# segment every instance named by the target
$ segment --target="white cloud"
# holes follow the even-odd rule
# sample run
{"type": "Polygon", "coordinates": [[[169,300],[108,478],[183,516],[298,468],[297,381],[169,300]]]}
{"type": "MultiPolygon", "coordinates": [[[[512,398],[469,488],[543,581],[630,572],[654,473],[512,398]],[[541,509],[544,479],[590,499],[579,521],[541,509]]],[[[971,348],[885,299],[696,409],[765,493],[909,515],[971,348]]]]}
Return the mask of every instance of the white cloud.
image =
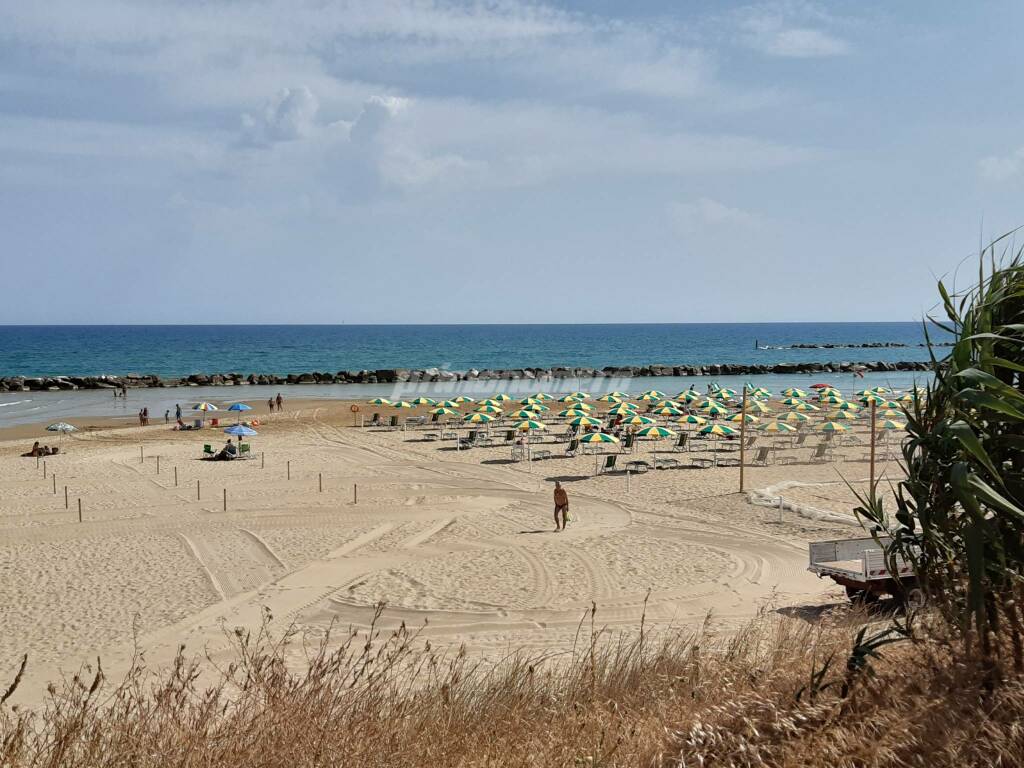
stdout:
{"type": "Polygon", "coordinates": [[[752,229],[760,227],[763,223],[762,217],[738,208],[730,207],[718,201],[706,197],[702,197],[690,202],[677,202],[669,205],[668,210],[672,224],[681,232],[688,235],[697,234],[711,230],[721,231],[723,229],[752,229]]]}
{"type": "Polygon", "coordinates": [[[994,181],[1003,181],[1019,175],[1024,171],[1024,146],[1004,155],[994,155],[982,159],[978,165],[983,178],[994,181]]]}
{"type": "Polygon", "coordinates": [[[838,24],[837,20],[808,3],[782,1],[749,7],[741,10],[738,17],[742,40],[750,47],[767,55],[790,58],[818,58],[840,56],[851,53],[850,43],[823,27],[838,24]]]}
{"type": "Polygon", "coordinates": [[[282,88],[266,105],[261,114],[255,117],[247,113],[242,116],[243,128],[248,138],[256,143],[296,140],[310,135],[314,129],[319,103],[310,89],[306,85],[293,88],[282,88]]]}

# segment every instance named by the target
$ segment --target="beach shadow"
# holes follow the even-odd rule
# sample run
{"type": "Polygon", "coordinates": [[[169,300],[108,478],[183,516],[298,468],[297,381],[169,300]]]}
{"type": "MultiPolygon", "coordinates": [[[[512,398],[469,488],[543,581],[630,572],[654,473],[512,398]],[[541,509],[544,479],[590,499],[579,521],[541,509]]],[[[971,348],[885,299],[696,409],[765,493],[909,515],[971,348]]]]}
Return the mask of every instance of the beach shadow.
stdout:
{"type": "Polygon", "coordinates": [[[563,475],[561,476],[552,476],[544,478],[545,481],[554,482],[575,482],[590,479],[591,476],[587,475],[563,475]]]}
{"type": "Polygon", "coordinates": [[[811,624],[817,624],[827,621],[836,625],[860,626],[866,621],[893,616],[901,609],[899,602],[893,599],[883,599],[869,604],[854,604],[847,601],[814,605],[787,606],[776,609],[775,613],[790,618],[799,619],[811,624]]]}
{"type": "Polygon", "coordinates": [[[480,462],[483,465],[506,465],[510,464],[519,463],[511,459],[487,459],[480,462]]]}
{"type": "Polygon", "coordinates": [[[524,530],[517,532],[521,535],[543,534],[548,533],[554,533],[553,529],[539,529],[535,530],[524,530]]]}

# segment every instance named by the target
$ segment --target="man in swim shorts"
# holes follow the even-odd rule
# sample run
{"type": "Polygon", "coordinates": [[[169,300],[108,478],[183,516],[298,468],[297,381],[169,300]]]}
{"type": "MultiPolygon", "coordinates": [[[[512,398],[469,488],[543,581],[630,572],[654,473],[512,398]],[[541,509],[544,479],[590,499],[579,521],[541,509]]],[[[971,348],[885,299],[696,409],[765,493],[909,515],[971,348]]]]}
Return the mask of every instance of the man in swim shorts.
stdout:
{"type": "Polygon", "coordinates": [[[556,532],[564,530],[568,521],[569,507],[569,502],[567,493],[558,481],[556,481],[554,492],[554,518],[556,525],[556,532]]]}

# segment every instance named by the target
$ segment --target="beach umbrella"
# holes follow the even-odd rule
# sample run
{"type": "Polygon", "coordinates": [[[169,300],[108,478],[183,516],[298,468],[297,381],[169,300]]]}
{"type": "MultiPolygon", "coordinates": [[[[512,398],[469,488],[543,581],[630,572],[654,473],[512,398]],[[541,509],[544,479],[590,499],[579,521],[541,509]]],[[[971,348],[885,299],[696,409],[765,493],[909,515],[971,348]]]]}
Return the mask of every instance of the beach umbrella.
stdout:
{"type": "Polygon", "coordinates": [[[494,398],[483,399],[479,404],[482,406],[489,406],[500,407],[502,406],[502,402],[494,398]]]}
{"type": "Polygon", "coordinates": [[[59,433],[59,443],[62,443],[63,434],[77,431],[77,428],[70,424],[63,422],[59,422],[57,423],[51,424],[46,427],[46,431],[55,432],[59,433]]]}
{"type": "Polygon", "coordinates": [[[391,402],[391,407],[401,409],[410,409],[414,407],[411,403],[404,401],[397,401],[392,403],[391,402]]]}
{"type": "Polygon", "coordinates": [[[844,400],[841,396],[831,395],[822,395],[818,397],[819,402],[827,404],[832,404],[837,405],[844,402],[844,400]]]}
{"type": "Polygon", "coordinates": [[[206,412],[215,411],[219,410],[218,407],[208,402],[202,402],[195,404],[192,408],[193,411],[199,411],[206,412]]]}
{"type": "Polygon", "coordinates": [[[881,386],[877,386],[870,390],[872,393],[881,395],[889,393],[891,390],[888,388],[881,386]]]}
{"type": "Polygon", "coordinates": [[[507,394],[501,393],[496,395],[492,398],[500,403],[508,402],[514,399],[507,394]]]}
{"type": "Polygon", "coordinates": [[[240,424],[236,424],[223,430],[226,434],[238,437],[248,437],[255,436],[259,433],[251,428],[240,424]]]}
{"type": "Polygon", "coordinates": [[[783,394],[788,397],[797,398],[803,398],[807,396],[806,392],[798,388],[792,387],[783,390],[783,394]]]}
{"type": "Polygon", "coordinates": [[[904,423],[886,419],[876,424],[876,429],[883,430],[897,430],[906,429],[906,425],[904,423]]]}
{"type": "Polygon", "coordinates": [[[441,406],[431,410],[430,413],[436,415],[457,415],[457,411],[447,407],[441,406]]]}
{"type": "Polygon", "coordinates": [[[581,409],[574,408],[570,408],[560,411],[558,414],[559,417],[568,418],[583,416],[588,416],[587,412],[581,409]]]}
{"type": "Polygon", "coordinates": [[[658,402],[656,407],[666,407],[679,408],[681,407],[679,403],[675,401],[669,399],[665,399],[658,402]]]}
{"type": "Polygon", "coordinates": [[[622,424],[628,425],[641,426],[655,424],[655,420],[649,417],[638,415],[634,415],[623,419],[622,424]]]}
{"type": "Polygon", "coordinates": [[[432,406],[437,405],[437,401],[430,398],[421,396],[413,400],[412,403],[415,405],[428,405],[432,406]]]}
{"type": "Polygon", "coordinates": [[[641,437],[648,437],[656,439],[661,439],[675,436],[677,433],[670,429],[665,427],[651,425],[640,429],[636,434],[641,437]]]}
{"type": "Polygon", "coordinates": [[[381,406],[388,406],[392,405],[391,401],[385,398],[378,397],[368,401],[368,404],[372,405],[381,406]]]}
{"type": "Polygon", "coordinates": [[[866,394],[859,398],[862,403],[867,406],[873,404],[877,406],[885,404],[886,399],[876,394],[866,394]]]}
{"type": "Polygon", "coordinates": [[[466,396],[461,395],[454,398],[454,402],[458,404],[473,403],[476,401],[473,398],[466,396]]]}
{"type": "Polygon", "coordinates": [[[469,423],[487,423],[492,421],[495,419],[491,414],[475,412],[464,416],[463,420],[469,423]]]}
{"type": "Polygon", "coordinates": [[[523,398],[518,401],[521,405],[529,405],[538,403],[541,401],[537,398],[532,396],[528,396],[523,398]]]}
{"type": "Polygon", "coordinates": [[[636,413],[636,406],[629,403],[622,403],[612,407],[608,412],[611,415],[624,415],[636,413]]]}
{"type": "Polygon", "coordinates": [[[229,406],[227,410],[237,412],[239,413],[237,420],[240,424],[240,412],[252,410],[250,406],[244,403],[240,402],[236,402],[229,406]]]}
{"type": "Polygon", "coordinates": [[[829,389],[833,387],[829,384],[825,383],[818,383],[810,385],[811,389],[821,390],[822,389],[829,389]]]}
{"type": "Polygon", "coordinates": [[[714,403],[702,409],[708,414],[712,416],[726,415],[730,412],[729,409],[724,406],[717,403],[714,403]]]}
{"type": "Polygon", "coordinates": [[[757,387],[748,393],[757,399],[766,399],[772,397],[772,393],[769,389],[762,387],[757,387]]]}
{"type": "Polygon", "coordinates": [[[580,402],[586,398],[579,397],[571,394],[559,398],[559,402],[566,403],[580,402]]]}
{"type": "Polygon", "coordinates": [[[544,406],[537,402],[533,402],[524,404],[521,410],[523,410],[536,413],[537,412],[549,410],[546,406],[544,406]]]}
{"type": "Polygon", "coordinates": [[[818,431],[831,432],[843,432],[848,431],[849,427],[847,425],[833,421],[826,421],[818,427],[818,431]]]}
{"type": "Polygon", "coordinates": [[[577,392],[570,393],[570,396],[580,399],[588,399],[592,396],[589,393],[580,391],[575,391],[577,392]]]}
{"type": "Polygon", "coordinates": [[[663,398],[666,396],[664,392],[655,389],[651,389],[641,393],[641,397],[646,396],[657,398],[663,398]]]}
{"type": "Polygon", "coordinates": [[[623,402],[622,398],[611,394],[607,394],[597,398],[598,401],[616,404],[623,402]]]}
{"type": "Polygon", "coordinates": [[[569,421],[569,423],[574,426],[600,426],[602,421],[588,416],[578,416],[569,421]]]}
{"type": "Polygon", "coordinates": [[[677,421],[681,424],[698,425],[702,425],[706,424],[706,419],[700,416],[692,414],[687,414],[677,421]]]}
{"type": "Polygon", "coordinates": [[[568,407],[589,412],[594,411],[594,406],[584,402],[580,401],[570,401],[568,407]]]}
{"type": "Polygon", "coordinates": [[[525,420],[533,419],[536,415],[535,411],[524,409],[519,410],[509,414],[510,418],[525,420]]]}
{"type": "Polygon", "coordinates": [[[716,424],[709,425],[699,430],[699,434],[722,436],[733,436],[738,434],[737,430],[726,425],[716,424]]]}
{"type": "Polygon", "coordinates": [[[717,396],[724,398],[731,398],[737,395],[737,390],[728,388],[720,388],[716,390],[717,396]]]}
{"type": "Polygon", "coordinates": [[[454,400],[446,400],[437,404],[441,407],[453,409],[458,409],[460,406],[462,404],[454,400]]]}
{"type": "Polygon", "coordinates": [[[797,429],[790,424],[779,421],[773,421],[771,422],[767,422],[759,427],[760,430],[768,432],[786,433],[791,432],[795,432],[797,429]]]}
{"type": "Polygon", "coordinates": [[[859,418],[859,414],[853,411],[843,410],[832,413],[829,417],[832,420],[854,420],[859,418]]]}
{"type": "Polygon", "coordinates": [[[747,424],[748,423],[756,423],[760,420],[757,416],[750,414],[737,413],[728,418],[729,420],[738,423],[745,420],[747,424]]]}
{"type": "Polygon", "coordinates": [[[750,401],[748,399],[747,407],[747,411],[759,414],[771,413],[771,408],[762,402],[756,400],[750,401]]]}
{"type": "Polygon", "coordinates": [[[898,409],[902,407],[899,402],[890,400],[881,404],[881,406],[890,409],[898,409]]]}
{"type": "Polygon", "coordinates": [[[476,413],[499,414],[503,412],[502,408],[496,405],[485,404],[480,406],[476,409],[476,413]]]}
{"type": "Polygon", "coordinates": [[[537,421],[528,419],[520,422],[516,425],[515,429],[523,431],[545,430],[547,427],[544,423],[537,421]]]}
{"type": "Polygon", "coordinates": [[[704,399],[697,403],[697,408],[707,408],[712,406],[721,405],[719,401],[709,397],[704,399]]]}
{"type": "Polygon", "coordinates": [[[806,402],[802,402],[791,406],[791,410],[794,411],[804,412],[807,411],[816,411],[820,410],[818,407],[806,402]]]}
{"type": "Polygon", "coordinates": [[[906,416],[902,411],[898,411],[893,409],[888,409],[878,414],[885,418],[901,418],[906,416]]]}
{"type": "Polygon", "coordinates": [[[693,390],[688,390],[678,395],[678,399],[681,399],[688,403],[701,399],[701,395],[693,390]]]}
{"type": "Polygon", "coordinates": [[[653,414],[654,413],[658,415],[677,416],[682,415],[682,411],[676,407],[666,406],[654,408],[653,414]]]}
{"type": "Polygon", "coordinates": [[[900,402],[905,403],[910,403],[914,401],[915,397],[913,393],[907,392],[899,398],[900,402]]]}
{"type": "Polygon", "coordinates": [[[552,396],[546,393],[541,392],[534,394],[534,398],[538,400],[545,401],[554,399],[552,396]]]}
{"type": "Polygon", "coordinates": [[[848,401],[843,402],[838,404],[837,408],[842,411],[847,411],[855,413],[859,411],[859,406],[853,403],[848,401]]]}
{"type": "Polygon", "coordinates": [[[787,397],[781,401],[783,405],[792,406],[802,404],[805,402],[801,399],[796,397],[787,397]]]}
{"type": "Polygon", "coordinates": [[[586,434],[579,438],[580,442],[591,443],[618,443],[619,439],[612,435],[602,432],[595,432],[586,434]]]}
{"type": "Polygon", "coordinates": [[[805,422],[809,420],[809,417],[802,413],[795,411],[791,411],[778,417],[778,420],[791,423],[798,422],[805,422]]]}

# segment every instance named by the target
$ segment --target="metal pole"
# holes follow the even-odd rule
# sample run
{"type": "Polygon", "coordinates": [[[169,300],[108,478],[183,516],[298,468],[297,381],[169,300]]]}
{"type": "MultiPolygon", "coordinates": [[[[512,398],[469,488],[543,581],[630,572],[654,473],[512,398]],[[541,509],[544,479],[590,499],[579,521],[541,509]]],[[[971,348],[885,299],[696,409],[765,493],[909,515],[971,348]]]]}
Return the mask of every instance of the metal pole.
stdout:
{"type": "Polygon", "coordinates": [[[740,450],[739,481],[739,490],[742,494],[744,490],[745,450],[747,397],[747,385],[744,383],[743,388],[741,414],[741,426],[740,435],[741,439],[740,450]]]}
{"type": "Polygon", "coordinates": [[[47,463],[44,459],[43,464],[43,474],[44,480],[47,476],[47,463]]]}
{"type": "Polygon", "coordinates": [[[870,426],[871,430],[870,441],[870,467],[869,476],[870,480],[869,493],[873,494],[875,485],[875,474],[876,446],[875,442],[876,436],[876,425],[877,407],[876,402],[872,399],[871,406],[871,422],[870,426]]]}

